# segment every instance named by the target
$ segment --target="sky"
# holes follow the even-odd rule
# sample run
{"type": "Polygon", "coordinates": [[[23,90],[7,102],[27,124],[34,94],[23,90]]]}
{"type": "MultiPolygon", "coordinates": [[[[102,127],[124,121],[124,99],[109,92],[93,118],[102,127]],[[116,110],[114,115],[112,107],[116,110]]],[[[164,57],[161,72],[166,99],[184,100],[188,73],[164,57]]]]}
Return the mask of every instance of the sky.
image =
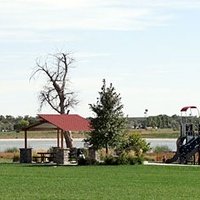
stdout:
{"type": "Polygon", "coordinates": [[[43,77],[38,77],[30,81],[29,79],[36,66],[36,60],[57,52],[71,52],[76,61],[69,73],[71,83],[70,88],[76,92],[79,103],[71,112],[79,114],[85,117],[93,116],[88,104],[96,103],[104,77],[108,85],[112,83],[116,90],[121,96],[124,107],[124,114],[130,117],[143,117],[146,108],[149,116],[161,114],[171,115],[180,113],[181,107],[191,105],[200,106],[200,92],[199,88],[200,76],[200,0],[194,0],[78,0],[14,0],[10,1],[0,0],[0,115],[22,116],[26,115],[35,116],[39,113],[55,113],[47,105],[42,111],[38,110],[39,106],[38,95],[42,85],[43,77]]]}

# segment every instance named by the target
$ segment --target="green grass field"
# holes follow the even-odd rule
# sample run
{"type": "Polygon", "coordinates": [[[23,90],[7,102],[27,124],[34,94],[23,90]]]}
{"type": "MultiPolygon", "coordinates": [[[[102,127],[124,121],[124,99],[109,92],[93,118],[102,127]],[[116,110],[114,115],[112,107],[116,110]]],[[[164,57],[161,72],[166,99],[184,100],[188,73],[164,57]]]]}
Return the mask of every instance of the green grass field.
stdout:
{"type": "Polygon", "coordinates": [[[200,167],[182,167],[160,166],[79,166],[61,166],[56,167],[50,166],[39,166],[15,164],[0,164],[0,199],[4,200],[9,199],[53,199],[94,200],[98,199],[103,200],[113,199],[118,200],[124,199],[125,200],[146,199],[151,200],[156,199],[169,200],[179,199],[184,200],[193,199],[199,199],[200,195],[199,185],[200,185],[200,167]]]}

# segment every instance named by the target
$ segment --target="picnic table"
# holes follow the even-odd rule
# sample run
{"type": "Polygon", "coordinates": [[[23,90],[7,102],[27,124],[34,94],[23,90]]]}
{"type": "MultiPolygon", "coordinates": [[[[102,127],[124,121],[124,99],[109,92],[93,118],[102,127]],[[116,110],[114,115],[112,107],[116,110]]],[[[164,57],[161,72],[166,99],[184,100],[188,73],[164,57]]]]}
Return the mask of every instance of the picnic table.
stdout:
{"type": "Polygon", "coordinates": [[[54,153],[52,152],[37,152],[38,155],[37,156],[33,156],[33,159],[37,161],[35,162],[41,162],[42,163],[49,162],[53,161],[54,155],[54,153]]]}

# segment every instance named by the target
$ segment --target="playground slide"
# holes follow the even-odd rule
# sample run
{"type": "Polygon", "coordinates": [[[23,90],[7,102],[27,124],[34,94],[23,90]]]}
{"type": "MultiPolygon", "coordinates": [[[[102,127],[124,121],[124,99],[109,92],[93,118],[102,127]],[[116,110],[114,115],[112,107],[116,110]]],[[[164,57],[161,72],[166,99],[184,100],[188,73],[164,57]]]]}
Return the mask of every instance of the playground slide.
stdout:
{"type": "Polygon", "coordinates": [[[195,154],[195,153],[199,151],[200,143],[200,137],[196,137],[198,138],[195,138],[190,141],[186,144],[180,147],[180,151],[179,149],[181,161],[185,161],[195,154]]]}
{"type": "Polygon", "coordinates": [[[177,151],[174,156],[171,158],[166,160],[166,163],[172,163],[177,161],[179,157],[177,151]]]}
{"type": "Polygon", "coordinates": [[[180,153],[179,154],[179,150],[181,146],[182,145],[185,138],[186,137],[179,137],[176,142],[177,150],[175,154],[172,158],[166,160],[166,163],[172,163],[177,161],[179,157],[180,153]]]}
{"type": "Polygon", "coordinates": [[[185,138],[186,137],[182,138],[180,136],[177,140],[177,151],[175,155],[171,158],[166,160],[166,163],[171,163],[175,162],[179,159],[180,159],[179,162],[183,163],[197,152],[199,151],[200,143],[200,137],[195,138],[191,140],[187,143],[184,145],[182,145],[185,138]]]}

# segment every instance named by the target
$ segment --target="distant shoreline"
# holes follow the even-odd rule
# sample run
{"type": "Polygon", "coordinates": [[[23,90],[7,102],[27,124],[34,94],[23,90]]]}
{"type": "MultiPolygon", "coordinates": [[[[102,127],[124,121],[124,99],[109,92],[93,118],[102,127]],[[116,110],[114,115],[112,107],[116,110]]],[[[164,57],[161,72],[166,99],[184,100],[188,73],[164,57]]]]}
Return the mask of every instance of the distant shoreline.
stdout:
{"type": "MultiPolygon", "coordinates": [[[[166,141],[173,141],[178,139],[175,138],[142,138],[146,140],[157,141],[161,140],[166,141]]],[[[46,141],[44,140],[49,141],[55,141],[58,139],[56,138],[28,138],[29,141],[46,141]]],[[[24,141],[24,138],[8,138],[6,139],[0,139],[0,141],[24,141]]],[[[83,138],[73,138],[73,141],[82,141],[85,139],[83,138]]]]}
{"type": "MultiPolygon", "coordinates": [[[[57,145],[57,138],[28,138],[28,146],[29,148],[33,148],[34,150],[39,149],[44,149],[46,150],[52,147],[57,145]]],[[[168,138],[145,138],[146,142],[150,143],[150,146],[153,148],[157,146],[168,146],[172,151],[176,151],[176,139],[168,138]]],[[[24,139],[22,138],[18,138],[20,139],[0,139],[0,152],[4,152],[6,149],[15,147],[18,148],[24,148],[24,139]]],[[[78,148],[84,148],[84,143],[83,139],[85,138],[74,138],[73,141],[74,146],[78,148]]]]}
{"type": "MultiPolygon", "coordinates": [[[[49,141],[55,141],[58,139],[54,138],[29,138],[26,140],[31,141],[46,141],[44,140],[49,141]]],[[[12,139],[14,138],[8,139],[10,138],[6,139],[0,139],[0,141],[24,141],[24,139],[22,138],[18,138],[12,139]]],[[[82,141],[85,139],[83,138],[74,138],[73,141],[82,141]]]]}

